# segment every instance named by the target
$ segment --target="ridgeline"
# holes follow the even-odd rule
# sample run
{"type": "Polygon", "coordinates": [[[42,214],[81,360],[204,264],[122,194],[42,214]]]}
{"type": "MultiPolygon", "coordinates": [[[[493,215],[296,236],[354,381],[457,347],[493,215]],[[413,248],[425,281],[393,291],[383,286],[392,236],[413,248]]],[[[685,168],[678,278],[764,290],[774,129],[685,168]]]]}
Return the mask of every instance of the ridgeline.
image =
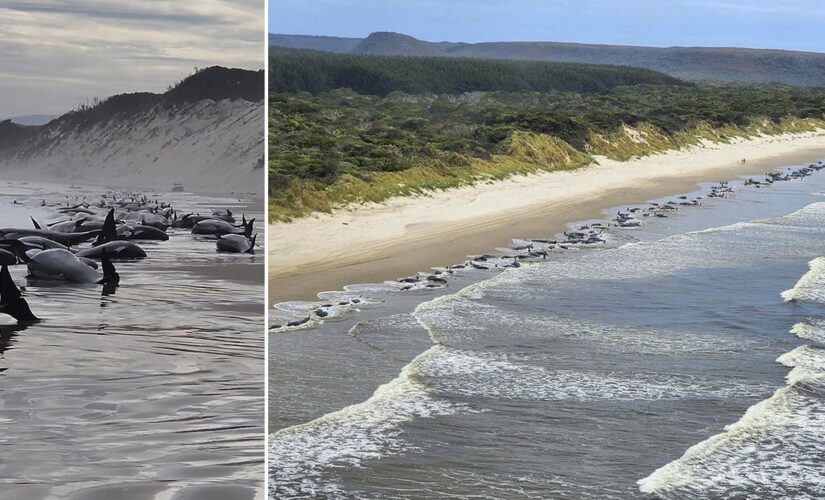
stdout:
{"type": "Polygon", "coordinates": [[[675,77],[698,82],[733,83],[776,83],[801,86],[825,86],[825,54],[799,51],[724,47],[655,47],[589,44],[542,41],[466,43],[460,42],[427,42],[401,33],[375,32],[364,38],[348,38],[269,34],[270,45],[276,47],[303,48],[339,53],[377,55],[424,56],[450,58],[465,58],[546,61],[594,64],[616,64],[659,71],[675,77]]]}
{"type": "Polygon", "coordinates": [[[252,102],[262,102],[265,95],[263,70],[254,71],[213,66],[198,71],[171,86],[167,92],[161,93],[144,92],[117,94],[104,99],[95,99],[91,104],[84,104],[43,125],[21,126],[8,120],[0,122],[0,154],[8,155],[8,149],[29,146],[29,142],[34,140],[47,142],[54,130],[77,129],[85,129],[119,117],[125,117],[148,111],[154,106],[179,107],[206,99],[217,101],[225,99],[241,99],[252,102]]]}

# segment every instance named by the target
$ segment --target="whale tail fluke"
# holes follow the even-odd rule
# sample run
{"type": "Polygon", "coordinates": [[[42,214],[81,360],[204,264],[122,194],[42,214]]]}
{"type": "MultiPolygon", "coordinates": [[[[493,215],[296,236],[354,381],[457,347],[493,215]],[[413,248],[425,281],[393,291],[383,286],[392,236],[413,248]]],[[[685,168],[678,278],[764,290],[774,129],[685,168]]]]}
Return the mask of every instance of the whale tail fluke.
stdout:
{"type": "Polygon", "coordinates": [[[101,230],[93,246],[97,246],[117,239],[117,231],[114,216],[114,208],[111,208],[107,215],[101,230]]]}
{"type": "Polygon", "coordinates": [[[0,271],[0,313],[6,314],[13,317],[20,323],[27,323],[39,321],[39,318],[34,315],[25,299],[22,296],[11,276],[7,266],[3,265],[0,271]]]}
{"type": "Polygon", "coordinates": [[[255,219],[255,217],[247,222],[244,223],[244,236],[248,237],[249,239],[252,235],[253,226],[255,219]]]}

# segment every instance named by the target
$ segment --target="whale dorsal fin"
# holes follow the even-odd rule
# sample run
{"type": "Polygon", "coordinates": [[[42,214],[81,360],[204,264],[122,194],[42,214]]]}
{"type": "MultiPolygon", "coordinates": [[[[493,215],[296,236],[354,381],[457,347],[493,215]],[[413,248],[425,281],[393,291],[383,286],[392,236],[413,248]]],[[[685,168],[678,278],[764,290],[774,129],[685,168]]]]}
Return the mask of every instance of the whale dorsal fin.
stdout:
{"type": "Polygon", "coordinates": [[[0,312],[11,316],[19,322],[34,322],[40,320],[31,311],[26,300],[22,298],[20,291],[14,282],[11,276],[7,266],[3,265],[0,271],[0,312]]]}
{"type": "Polygon", "coordinates": [[[246,223],[244,229],[244,235],[248,238],[250,238],[252,234],[253,225],[255,220],[255,218],[253,218],[246,223]]]}
{"type": "Polygon", "coordinates": [[[94,244],[94,247],[117,239],[117,232],[114,217],[114,210],[112,207],[106,217],[101,231],[98,235],[98,237],[94,244]]]}
{"type": "Polygon", "coordinates": [[[7,266],[4,264],[0,270],[0,304],[6,304],[14,301],[21,297],[21,294],[15,283],[14,283],[7,266]]]}
{"type": "Polygon", "coordinates": [[[30,215],[30,218],[35,228],[35,229],[40,230],[42,229],[41,225],[32,217],[30,215]]]}
{"type": "Polygon", "coordinates": [[[104,277],[97,283],[112,285],[117,285],[119,282],[119,275],[116,271],[115,267],[109,258],[108,254],[104,249],[101,259],[102,269],[104,277]]]}

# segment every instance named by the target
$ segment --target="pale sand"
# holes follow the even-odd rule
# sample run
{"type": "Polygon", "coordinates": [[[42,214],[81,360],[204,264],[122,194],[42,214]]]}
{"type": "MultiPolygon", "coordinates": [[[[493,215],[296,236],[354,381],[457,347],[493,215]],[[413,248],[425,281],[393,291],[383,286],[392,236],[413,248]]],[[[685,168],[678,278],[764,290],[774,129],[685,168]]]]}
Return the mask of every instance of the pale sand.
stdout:
{"type": "Polygon", "coordinates": [[[598,157],[598,164],[574,171],[515,177],[508,180],[438,192],[414,198],[394,198],[382,204],[358,205],[288,223],[277,223],[269,225],[269,304],[290,300],[315,300],[319,291],[341,289],[345,284],[378,282],[465,261],[467,255],[493,251],[495,247],[510,246],[512,238],[551,237],[573,221],[602,218],[602,210],[695,190],[698,182],[727,180],[742,175],[756,175],[781,166],[811,162],[825,157],[825,129],[814,133],[762,137],[728,144],[709,143],[703,146],[620,162],[598,157]]]}

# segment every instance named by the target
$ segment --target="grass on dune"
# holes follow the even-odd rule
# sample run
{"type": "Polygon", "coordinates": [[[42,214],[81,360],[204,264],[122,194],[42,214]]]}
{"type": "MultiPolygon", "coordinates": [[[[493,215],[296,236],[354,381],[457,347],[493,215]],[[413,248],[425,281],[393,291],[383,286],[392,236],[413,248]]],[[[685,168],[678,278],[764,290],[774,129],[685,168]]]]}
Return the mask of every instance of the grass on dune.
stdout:
{"type": "Polygon", "coordinates": [[[701,145],[704,141],[727,143],[735,139],[746,139],[764,135],[810,132],[825,128],[825,119],[789,117],[776,122],[763,117],[743,127],[731,125],[717,128],[703,123],[687,131],[669,134],[649,124],[625,127],[606,135],[593,133],[586,151],[580,151],[561,139],[550,135],[519,131],[513,132],[506,142],[506,153],[494,155],[488,159],[461,156],[461,167],[439,161],[394,172],[375,172],[360,177],[347,173],[341,174],[332,184],[310,179],[293,178],[270,196],[270,221],[288,221],[317,212],[330,213],[336,208],[367,203],[380,203],[392,197],[422,196],[430,192],[500,180],[515,176],[581,168],[593,162],[593,155],[605,156],[619,161],[682,148],[701,145]]]}

